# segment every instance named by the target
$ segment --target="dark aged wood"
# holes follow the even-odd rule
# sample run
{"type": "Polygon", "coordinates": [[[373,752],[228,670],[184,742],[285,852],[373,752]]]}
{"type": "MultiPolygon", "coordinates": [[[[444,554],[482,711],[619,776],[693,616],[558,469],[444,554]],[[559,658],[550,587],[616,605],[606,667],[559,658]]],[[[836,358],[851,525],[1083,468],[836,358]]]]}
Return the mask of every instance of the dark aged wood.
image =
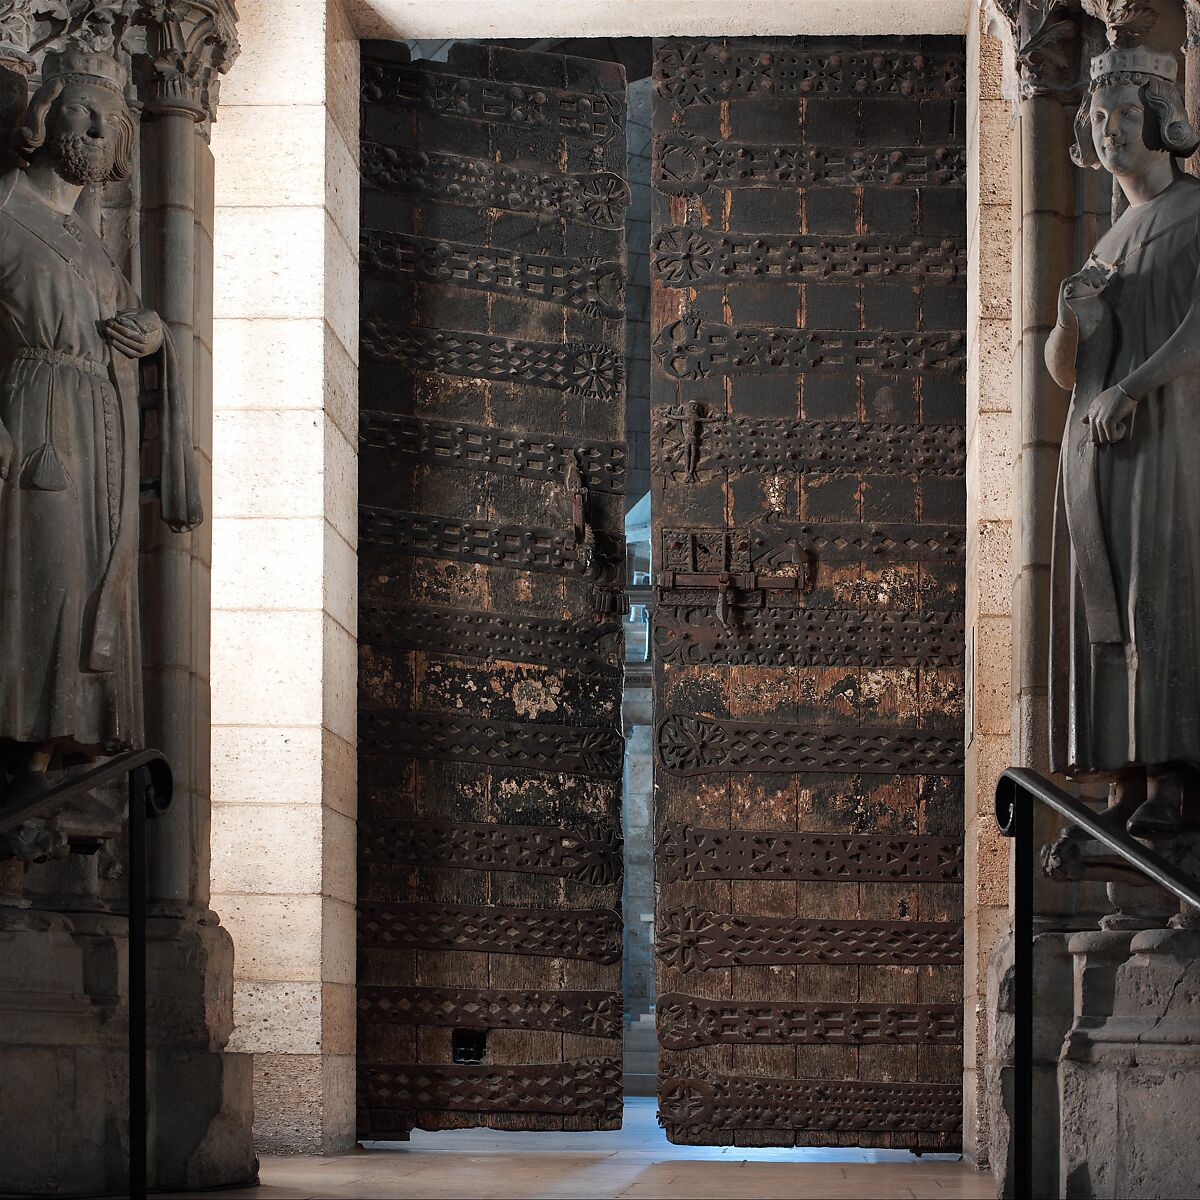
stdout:
{"type": "Polygon", "coordinates": [[[944,238],[939,241],[917,238],[842,236],[759,235],[675,226],[659,231],[652,244],[652,264],[665,286],[677,287],[700,283],[749,282],[773,278],[797,282],[821,282],[889,279],[896,275],[918,283],[933,281],[954,282],[966,273],[966,246],[963,238],[944,238]]]}
{"type": "Polygon", "coordinates": [[[918,1135],[961,1135],[961,1085],[930,1083],[831,1082],[818,1079],[704,1076],[687,1077],[666,1076],[659,1085],[663,1119],[669,1124],[711,1130],[793,1129],[797,1127],[850,1134],[861,1131],[895,1131],[922,1149],[925,1143],[918,1135]]]}
{"type": "Polygon", "coordinates": [[[507,123],[567,135],[606,140],[624,131],[624,92],[550,89],[513,82],[473,78],[440,71],[437,64],[425,63],[415,66],[365,58],[362,64],[362,100],[400,109],[419,108],[456,118],[493,123],[507,123]]]}
{"type": "Polygon", "coordinates": [[[685,971],[754,964],[773,966],[866,964],[892,966],[952,963],[962,962],[962,928],[960,923],[904,921],[876,922],[798,920],[790,917],[764,917],[738,913],[718,913],[691,908],[658,910],[655,953],[663,964],[685,971]]]}
{"type": "Polygon", "coordinates": [[[511,212],[570,219],[619,233],[623,227],[624,211],[631,201],[628,186],[621,174],[611,171],[552,172],[540,170],[532,163],[522,167],[487,162],[429,149],[416,150],[365,140],[361,144],[360,163],[364,184],[381,192],[422,198],[443,204],[506,210],[511,212]]]}
{"type": "Polygon", "coordinates": [[[405,1136],[410,1128],[589,1129],[614,1127],[620,1116],[621,681],[626,455],[624,444],[625,83],[619,67],[498,47],[455,45],[446,64],[412,63],[399,43],[366,43],[362,95],[359,615],[359,1130],[365,1136],[405,1136]],[[483,1044],[480,1066],[455,1062],[464,1029],[483,1044]]]}
{"type": "Polygon", "coordinates": [[[576,831],[552,827],[442,822],[417,822],[377,819],[359,839],[360,858],[374,862],[421,864],[425,866],[568,876],[589,884],[608,885],[618,881],[622,872],[622,840],[616,828],[583,827],[576,831]]]}
{"type": "Polygon", "coordinates": [[[959,732],[940,734],[914,729],[835,729],[801,725],[722,721],[671,711],[661,718],[656,728],[657,761],[665,772],[686,776],[732,772],[873,773],[922,775],[956,773],[962,771],[962,744],[959,732]]]}
{"type": "Polygon", "coordinates": [[[662,1110],[668,1137],[677,1143],[738,1145],[855,1144],[955,1151],[960,1143],[962,733],[966,248],[964,43],[952,38],[670,40],[657,44],[653,129],[651,429],[656,603],[654,615],[658,856],[662,1110]],[[682,1103],[698,1079],[719,1102],[682,1103]]]}
{"type": "Polygon", "coordinates": [[[918,1005],[822,1002],[777,1003],[712,999],[671,992],[657,997],[656,1014],[659,1042],[670,1050],[722,1044],[889,1044],[962,1045],[962,1007],[958,1004],[918,1005]]]}
{"type": "MultiPolygon", "coordinates": [[[[599,991],[509,990],[504,989],[359,987],[357,995],[357,1018],[360,1023],[500,1029],[546,1030],[607,1038],[622,1037],[622,998],[620,993],[599,991]]],[[[908,1019],[902,1014],[895,1019],[906,1027],[908,1019]]]]}
{"type": "Polygon", "coordinates": [[[623,738],[614,728],[602,726],[567,726],[544,723],[499,721],[494,718],[472,717],[452,713],[412,712],[390,709],[360,709],[360,745],[364,754],[392,758],[400,756],[484,765],[503,765],[510,768],[559,774],[571,773],[600,778],[619,778],[623,762],[623,738]]]}
{"type": "Polygon", "coordinates": [[[963,851],[961,839],[882,835],[824,835],[803,832],[699,829],[683,825],[669,825],[661,832],[656,851],[657,876],[660,880],[705,879],[838,880],[862,882],[899,882],[956,881],[962,879],[963,851]]]}
{"type": "Polygon", "coordinates": [[[966,337],[961,331],[909,332],[774,328],[752,325],[734,325],[686,319],[668,324],[656,338],[654,352],[659,366],[666,375],[685,381],[724,375],[753,374],[787,374],[844,369],[905,373],[930,369],[956,374],[966,371],[966,337]]]}
{"type": "Polygon", "coordinates": [[[507,954],[584,959],[607,964],[619,962],[621,950],[621,917],[616,911],[571,911],[399,902],[361,902],[358,910],[359,947],[370,949],[417,949],[488,951],[507,954]]]}
{"type": "Polygon", "coordinates": [[[377,648],[424,650],[444,649],[458,657],[480,658],[490,661],[514,661],[556,667],[585,668],[589,673],[616,674],[622,669],[616,652],[620,649],[623,630],[618,620],[558,620],[491,612],[479,612],[375,599],[360,604],[359,638],[377,648]]]}
{"type": "Polygon", "coordinates": [[[579,261],[559,256],[526,253],[381,230],[364,230],[360,238],[360,268],[391,280],[413,279],[505,295],[522,296],[575,308],[591,315],[621,318],[625,277],[622,265],[614,261],[599,262],[579,261]]]}
{"type": "Polygon", "coordinates": [[[694,482],[716,473],[743,474],[787,470],[819,473],[827,476],[912,474],[956,478],[965,474],[965,429],[958,425],[867,424],[848,421],[759,420],[727,416],[708,405],[696,403],[659,409],[654,413],[651,436],[655,470],[673,483],[694,482]]]}
{"type": "MultiPolygon", "coordinates": [[[[813,667],[842,665],[869,668],[937,666],[962,668],[965,657],[962,613],[876,613],[852,610],[741,606],[737,596],[723,625],[714,612],[719,593],[694,594],[687,603],[656,603],[652,623],[656,658],[668,665],[706,664],[813,667]]],[[[763,598],[761,592],[748,594],[751,600],[763,598]]]]}
{"type": "Polygon", "coordinates": [[[624,493],[627,456],[624,442],[591,443],[525,431],[504,429],[383,412],[367,411],[360,412],[360,455],[365,457],[377,451],[391,459],[413,459],[452,467],[510,473],[521,477],[565,484],[568,470],[573,466],[580,472],[585,489],[620,494],[624,493]]]}
{"type": "Polygon", "coordinates": [[[843,42],[824,42],[813,39],[796,46],[765,46],[724,41],[704,43],[665,42],[656,47],[654,62],[654,86],[656,95],[682,108],[761,96],[771,98],[788,97],[854,99],[866,96],[890,96],[919,99],[961,96],[965,83],[966,57],[960,52],[922,52],[848,48],[843,42]]]}
{"type": "Polygon", "coordinates": [[[369,1127],[359,1135],[380,1138],[396,1133],[406,1135],[417,1123],[417,1114],[437,1111],[506,1114],[522,1113],[567,1116],[587,1122],[588,1129],[614,1129],[620,1127],[622,1107],[622,1060],[618,1058],[582,1059],[569,1062],[500,1067],[463,1065],[455,1066],[428,1066],[418,1063],[378,1064],[363,1070],[359,1090],[369,1108],[369,1127]]]}
{"type": "Polygon", "coordinates": [[[657,136],[654,147],[654,184],[664,192],[676,194],[705,191],[714,184],[724,183],[747,187],[769,187],[779,184],[814,186],[842,186],[858,184],[886,184],[894,186],[961,186],[965,181],[966,155],[962,146],[902,147],[867,151],[775,143],[761,145],[716,141],[697,135],[679,136],[657,136]]]}
{"type": "Polygon", "coordinates": [[[557,343],[514,339],[455,329],[424,329],[382,320],[365,319],[360,326],[361,349],[377,363],[400,367],[407,371],[434,371],[449,375],[536,386],[599,401],[620,400],[623,396],[623,360],[614,347],[581,342],[557,343]]]}

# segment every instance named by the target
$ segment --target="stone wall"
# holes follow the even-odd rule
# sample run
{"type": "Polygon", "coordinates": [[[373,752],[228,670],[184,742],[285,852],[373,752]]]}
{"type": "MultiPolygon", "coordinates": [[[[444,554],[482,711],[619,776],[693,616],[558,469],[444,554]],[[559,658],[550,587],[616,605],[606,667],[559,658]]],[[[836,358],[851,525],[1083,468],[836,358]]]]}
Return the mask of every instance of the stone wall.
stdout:
{"type": "Polygon", "coordinates": [[[968,251],[969,261],[967,431],[967,618],[970,696],[966,748],[964,1038],[965,1154],[983,1166],[988,1141],[984,1069],[987,1052],[986,974],[988,954],[1007,920],[1008,850],[992,816],[995,782],[1010,761],[1010,683],[1012,587],[1012,552],[1011,289],[1012,239],[1010,171],[1012,107],[1001,95],[1002,46],[987,32],[981,12],[973,12],[968,33],[968,251]]]}
{"type": "Polygon", "coordinates": [[[260,1151],[328,1151],[347,1148],[354,1136],[355,839],[357,394],[358,43],[338,0],[256,0],[241,13],[242,67],[225,87],[213,147],[217,161],[213,605],[213,901],[236,941],[235,1048],[255,1054],[256,1137],[260,1151]]]}

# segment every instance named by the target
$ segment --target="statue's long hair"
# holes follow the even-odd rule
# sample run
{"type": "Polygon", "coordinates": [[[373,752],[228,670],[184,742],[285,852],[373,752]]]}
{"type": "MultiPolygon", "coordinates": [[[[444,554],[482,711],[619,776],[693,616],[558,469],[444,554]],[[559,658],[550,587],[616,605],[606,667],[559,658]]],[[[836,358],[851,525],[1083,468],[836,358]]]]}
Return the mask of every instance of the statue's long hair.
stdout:
{"type": "MultiPolygon", "coordinates": [[[[29,162],[33,154],[45,145],[49,114],[65,89],[72,82],[69,78],[58,77],[43,83],[32,98],[27,109],[26,123],[15,132],[15,150],[25,162],[29,162]]],[[[133,169],[133,152],[136,130],[127,108],[123,107],[115,124],[115,139],[114,164],[108,180],[119,181],[128,178],[133,169]]]]}

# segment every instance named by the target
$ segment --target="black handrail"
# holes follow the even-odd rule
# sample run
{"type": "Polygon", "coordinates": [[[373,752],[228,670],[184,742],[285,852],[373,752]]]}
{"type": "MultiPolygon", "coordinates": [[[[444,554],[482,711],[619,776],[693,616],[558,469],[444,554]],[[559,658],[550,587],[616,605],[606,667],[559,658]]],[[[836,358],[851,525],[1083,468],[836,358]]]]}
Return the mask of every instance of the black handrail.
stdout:
{"type": "Polygon", "coordinates": [[[995,788],[995,818],[1002,834],[1015,840],[1013,916],[1014,994],[1014,1110],[1011,1130],[1014,1196],[1034,1197],[1033,1156],[1034,1127],[1033,1104],[1033,982],[1032,978],[1034,825],[1032,803],[1019,803],[1022,797],[1043,803],[1091,836],[1156,884],[1200,912],[1200,886],[1123,830],[1102,822],[1093,810],[1035,771],[1024,768],[1009,768],[1002,773],[995,788]]]}
{"type": "Polygon", "coordinates": [[[0,806],[0,834],[12,831],[30,819],[50,819],[72,803],[85,799],[93,789],[126,778],[129,804],[128,843],[128,1062],[129,1170],[128,1193],[130,1200],[143,1200],[147,1191],[147,1127],[146,916],[146,820],[163,815],[172,801],[173,775],[166,757],[155,749],[122,752],[89,771],[69,778],[16,805],[0,806]]]}

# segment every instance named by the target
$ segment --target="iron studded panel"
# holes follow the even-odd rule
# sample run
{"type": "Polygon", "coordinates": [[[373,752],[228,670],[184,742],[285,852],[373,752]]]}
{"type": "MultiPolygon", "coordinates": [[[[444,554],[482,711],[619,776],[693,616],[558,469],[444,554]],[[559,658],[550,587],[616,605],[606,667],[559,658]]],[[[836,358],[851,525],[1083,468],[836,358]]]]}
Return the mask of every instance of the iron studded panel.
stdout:
{"type": "Polygon", "coordinates": [[[669,1138],[683,1144],[853,1144],[954,1150],[960,1139],[961,911],[965,344],[964,44],[957,38],[667,40],[656,44],[654,118],[652,432],[657,604],[654,619],[660,996],[690,998],[661,1026],[661,1105],[669,1138]]]}
{"type": "Polygon", "coordinates": [[[621,695],[624,479],[625,82],[615,66],[503,48],[456,45],[445,64],[413,63],[398,43],[365,43],[362,75],[359,620],[359,1131],[365,1136],[404,1136],[410,1128],[611,1129],[620,1116],[621,695]],[[485,1057],[479,1066],[454,1063],[454,1038],[463,1028],[485,1031],[485,1057]]]}

